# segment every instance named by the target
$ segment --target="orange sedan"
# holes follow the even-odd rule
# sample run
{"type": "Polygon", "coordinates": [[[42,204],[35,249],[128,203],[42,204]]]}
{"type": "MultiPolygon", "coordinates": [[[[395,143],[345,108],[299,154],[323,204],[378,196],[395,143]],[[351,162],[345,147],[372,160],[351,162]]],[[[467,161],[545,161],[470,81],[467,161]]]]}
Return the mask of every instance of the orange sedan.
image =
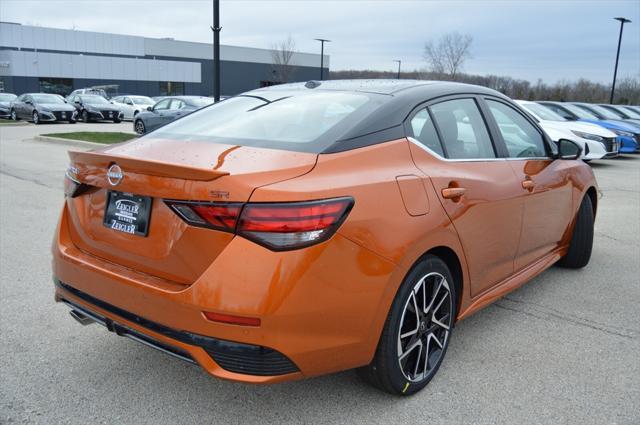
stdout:
{"type": "Polygon", "coordinates": [[[577,159],[581,149],[568,139],[553,144],[533,120],[507,97],[486,88],[454,83],[395,80],[355,80],[283,85],[244,93],[205,108],[134,141],[89,152],[71,152],[65,187],[65,202],[53,244],[53,271],[56,300],[71,307],[71,315],[83,324],[98,323],[115,332],[202,367],[215,377],[251,383],[272,383],[356,368],[366,380],[389,393],[409,395],[422,389],[437,372],[451,339],[454,324],[528,281],[555,263],[572,268],[584,267],[590,259],[598,189],[590,167],[577,159]]]}

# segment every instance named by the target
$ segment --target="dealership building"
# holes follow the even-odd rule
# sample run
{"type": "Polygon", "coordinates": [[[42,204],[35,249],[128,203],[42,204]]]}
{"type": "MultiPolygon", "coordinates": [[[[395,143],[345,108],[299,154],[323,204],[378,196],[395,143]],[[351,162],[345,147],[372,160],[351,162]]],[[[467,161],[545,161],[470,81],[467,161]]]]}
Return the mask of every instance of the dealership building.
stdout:
{"type": "MultiPolygon", "coordinates": [[[[213,59],[212,44],[135,36],[29,26],[14,23],[0,22],[0,91],[18,94],[29,92],[47,92],[68,95],[73,89],[101,86],[110,94],[138,94],[151,96],[170,95],[196,95],[211,96],[213,92],[213,59]]],[[[277,73],[273,63],[272,50],[234,46],[220,45],[221,72],[221,95],[232,95],[245,91],[278,83],[277,73]]],[[[290,81],[305,81],[319,78],[321,58],[319,54],[295,52],[290,60],[290,81]]],[[[324,73],[328,75],[329,57],[324,55],[324,73]]]]}

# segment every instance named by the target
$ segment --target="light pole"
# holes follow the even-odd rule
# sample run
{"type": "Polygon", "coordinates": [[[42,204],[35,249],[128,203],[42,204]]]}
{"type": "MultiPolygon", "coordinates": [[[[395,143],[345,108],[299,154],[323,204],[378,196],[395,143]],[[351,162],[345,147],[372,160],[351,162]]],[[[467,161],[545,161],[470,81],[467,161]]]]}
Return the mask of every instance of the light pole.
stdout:
{"type": "Polygon", "coordinates": [[[322,82],[323,78],[323,70],[324,50],[324,43],[327,42],[331,42],[331,40],[318,38],[314,40],[322,42],[321,43],[321,53],[320,72],[320,79],[322,82]]]}
{"type": "Polygon", "coordinates": [[[213,0],[213,25],[211,28],[213,32],[213,91],[214,101],[217,102],[220,100],[220,34],[221,28],[219,22],[219,0],[213,0]]]}
{"type": "Polygon", "coordinates": [[[398,68],[397,79],[401,79],[401,60],[395,60],[393,61],[398,63],[398,68]]]}
{"type": "Polygon", "coordinates": [[[615,88],[619,58],[623,28],[625,23],[631,23],[631,20],[623,17],[617,17],[613,19],[620,21],[620,28],[618,44],[615,64],[614,71],[612,86],[610,97],[610,104],[613,104],[614,100],[614,96],[615,88]]]}

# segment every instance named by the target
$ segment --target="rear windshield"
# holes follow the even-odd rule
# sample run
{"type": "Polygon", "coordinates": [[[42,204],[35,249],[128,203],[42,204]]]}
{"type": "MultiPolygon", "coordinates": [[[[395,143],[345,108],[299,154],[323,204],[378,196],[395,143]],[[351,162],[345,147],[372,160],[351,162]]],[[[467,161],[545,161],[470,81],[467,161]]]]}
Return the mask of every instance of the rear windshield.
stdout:
{"type": "Polygon", "coordinates": [[[211,104],[214,103],[214,99],[210,98],[203,97],[201,98],[185,98],[184,100],[187,104],[200,108],[211,104]]]}
{"type": "Polygon", "coordinates": [[[379,102],[374,102],[370,94],[345,92],[326,92],[318,91],[309,93],[294,92],[290,93],[283,92],[282,97],[272,100],[250,95],[243,95],[227,99],[193,113],[152,133],[149,137],[201,141],[319,153],[334,143],[343,134],[357,122],[367,115],[379,102]]]}

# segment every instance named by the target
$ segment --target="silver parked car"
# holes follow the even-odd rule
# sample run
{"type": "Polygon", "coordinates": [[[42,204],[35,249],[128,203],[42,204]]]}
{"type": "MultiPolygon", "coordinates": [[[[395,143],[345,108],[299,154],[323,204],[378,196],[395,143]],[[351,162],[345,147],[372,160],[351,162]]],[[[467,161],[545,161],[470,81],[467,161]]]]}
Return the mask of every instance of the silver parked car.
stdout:
{"type": "Polygon", "coordinates": [[[147,109],[149,106],[153,106],[156,102],[149,97],[136,95],[123,95],[112,98],[111,100],[123,113],[124,120],[133,120],[136,115],[140,112],[147,109]]]}
{"type": "Polygon", "coordinates": [[[139,134],[145,134],[201,108],[213,104],[215,100],[207,97],[193,96],[172,96],[161,99],[159,102],[136,115],[134,122],[134,131],[139,134]]]}

